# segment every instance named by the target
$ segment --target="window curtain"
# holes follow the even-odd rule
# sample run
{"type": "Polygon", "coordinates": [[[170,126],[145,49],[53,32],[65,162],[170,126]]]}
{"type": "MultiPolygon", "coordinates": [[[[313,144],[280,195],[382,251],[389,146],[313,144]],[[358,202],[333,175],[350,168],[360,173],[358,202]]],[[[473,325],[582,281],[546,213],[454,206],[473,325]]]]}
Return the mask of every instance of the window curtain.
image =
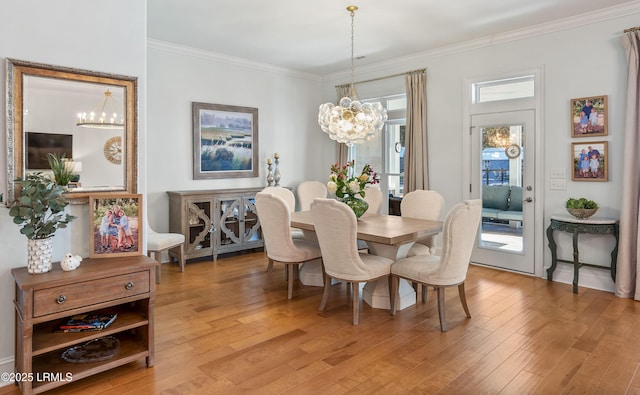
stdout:
{"type": "Polygon", "coordinates": [[[622,203],[620,215],[620,232],[616,279],[616,296],[640,300],[640,276],[638,272],[638,258],[640,251],[639,211],[640,201],[640,162],[637,157],[640,149],[640,32],[632,31],[625,34],[622,39],[626,51],[628,64],[627,93],[624,143],[622,195],[622,203]]]}
{"type": "MultiPolygon", "coordinates": [[[[338,163],[343,164],[347,162],[349,158],[349,148],[346,144],[342,143],[338,143],[338,163]]],[[[339,103],[340,99],[344,97],[350,96],[351,92],[351,86],[347,84],[348,85],[341,85],[336,87],[337,97],[337,103],[339,103]]]]}
{"type": "Polygon", "coordinates": [[[407,106],[405,137],[404,178],[404,192],[405,194],[418,189],[428,189],[427,133],[426,72],[424,70],[408,73],[405,78],[407,106]]]}

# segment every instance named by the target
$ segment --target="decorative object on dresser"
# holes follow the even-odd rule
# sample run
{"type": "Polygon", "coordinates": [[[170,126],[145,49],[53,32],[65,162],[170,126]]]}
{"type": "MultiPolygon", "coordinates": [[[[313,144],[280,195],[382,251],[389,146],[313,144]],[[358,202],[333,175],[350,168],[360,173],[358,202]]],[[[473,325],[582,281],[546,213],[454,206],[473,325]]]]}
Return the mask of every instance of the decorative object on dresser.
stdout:
{"type": "Polygon", "coordinates": [[[80,265],[82,260],[83,260],[81,256],[77,255],[72,255],[71,253],[67,253],[64,257],[60,264],[63,271],[71,271],[77,269],[80,265]]]}
{"type": "Polygon", "coordinates": [[[85,259],[81,267],[72,273],[65,272],[56,264],[51,272],[36,276],[30,276],[25,268],[16,268],[11,271],[15,281],[15,373],[39,375],[41,380],[17,382],[23,394],[37,394],[62,386],[68,383],[142,359],[146,359],[146,366],[151,367],[154,363],[154,320],[155,286],[154,278],[157,263],[148,257],[141,255],[109,259],[109,265],[98,259],[85,259]],[[81,314],[98,315],[117,314],[117,319],[101,330],[72,333],[55,333],[61,323],[70,317],[81,314]],[[98,338],[113,337],[117,342],[109,341],[110,347],[120,345],[106,362],[72,363],[66,361],[76,358],[73,362],[90,362],[81,358],[88,357],[98,338]],[[62,376],[67,380],[55,379],[62,376]]]}
{"type": "Polygon", "coordinates": [[[17,182],[19,186],[19,199],[14,201],[9,213],[13,218],[13,222],[18,225],[22,225],[20,232],[28,238],[28,254],[27,269],[30,274],[46,273],[52,269],[52,249],[53,237],[58,228],[64,228],[76,217],[64,212],[68,203],[63,194],[65,188],[55,184],[53,180],[41,173],[32,173],[17,182]]]}
{"type": "Polygon", "coordinates": [[[193,128],[193,179],[229,178],[234,177],[259,177],[258,160],[258,108],[192,102],[193,128]]]}
{"type": "Polygon", "coordinates": [[[93,258],[138,255],[142,253],[140,244],[142,240],[142,231],[139,225],[143,223],[142,206],[142,194],[115,194],[102,194],[90,195],[89,207],[90,211],[90,257],[93,258]]]}
{"type": "Polygon", "coordinates": [[[274,153],[274,168],[275,166],[274,173],[274,186],[279,188],[280,184],[281,175],[279,167],[279,160],[280,158],[278,152],[274,153]]]}
{"type": "Polygon", "coordinates": [[[255,205],[255,196],[262,188],[210,190],[176,191],[168,191],[170,208],[169,232],[185,235],[184,255],[176,249],[169,250],[169,255],[180,260],[213,256],[214,262],[219,254],[263,247],[264,243],[255,205]]]}

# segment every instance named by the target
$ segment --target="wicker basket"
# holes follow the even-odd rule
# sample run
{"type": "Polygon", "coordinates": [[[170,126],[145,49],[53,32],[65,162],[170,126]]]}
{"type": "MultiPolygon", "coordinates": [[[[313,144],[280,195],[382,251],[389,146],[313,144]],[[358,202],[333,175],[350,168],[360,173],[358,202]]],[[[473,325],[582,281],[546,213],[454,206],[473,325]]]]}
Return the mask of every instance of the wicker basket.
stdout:
{"type": "Polygon", "coordinates": [[[566,208],[567,211],[572,215],[577,218],[581,219],[585,219],[590,217],[595,214],[598,209],[597,208],[591,209],[584,209],[566,208]]]}

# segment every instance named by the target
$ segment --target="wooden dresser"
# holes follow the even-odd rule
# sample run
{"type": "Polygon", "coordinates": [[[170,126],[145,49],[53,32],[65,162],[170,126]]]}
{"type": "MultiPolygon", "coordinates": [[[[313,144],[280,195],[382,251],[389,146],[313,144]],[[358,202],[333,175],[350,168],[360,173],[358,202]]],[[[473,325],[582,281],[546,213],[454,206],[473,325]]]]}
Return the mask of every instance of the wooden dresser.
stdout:
{"type": "Polygon", "coordinates": [[[54,263],[53,271],[43,274],[28,274],[26,267],[11,269],[15,281],[15,367],[14,378],[24,394],[40,393],[83,378],[145,357],[148,368],[154,365],[154,314],[156,261],[144,256],[131,256],[119,258],[84,259],[78,270],[63,272],[59,263],[54,263]],[[68,349],[108,335],[117,338],[119,342],[119,351],[111,358],[100,362],[77,363],[66,362],[61,355],[68,349]],[[69,317],[81,313],[117,313],[117,319],[102,331],[71,333],[55,332],[59,325],[69,317]]]}

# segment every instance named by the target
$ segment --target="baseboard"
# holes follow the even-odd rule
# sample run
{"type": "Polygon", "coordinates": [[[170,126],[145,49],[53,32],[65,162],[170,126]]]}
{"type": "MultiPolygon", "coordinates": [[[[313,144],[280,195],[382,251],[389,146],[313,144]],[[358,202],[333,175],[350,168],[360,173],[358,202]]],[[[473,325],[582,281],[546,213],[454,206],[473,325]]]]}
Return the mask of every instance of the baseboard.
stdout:
{"type": "MultiPolygon", "coordinates": [[[[585,287],[610,292],[615,292],[615,284],[611,278],[610,272],[608,268],[601,269],[588,267],[582,267],[579,271],[578,287],[585,287]]],[[[568,284],[573,284],[573,264],[564,264],[559,262],[553,274],[553,281],[568,284]]]]}
{"type": "MultiPolygon", "coordinates": [[[[14,372],[14,358],[12,357],[7,357],[9,358],[0,359],[0,372],[3,373],[9,373],[14,372]]],[[[0,381],[0,387],[2,387],[10,384],[12,385],[15,383],[12,381],[0,381]]]]}

